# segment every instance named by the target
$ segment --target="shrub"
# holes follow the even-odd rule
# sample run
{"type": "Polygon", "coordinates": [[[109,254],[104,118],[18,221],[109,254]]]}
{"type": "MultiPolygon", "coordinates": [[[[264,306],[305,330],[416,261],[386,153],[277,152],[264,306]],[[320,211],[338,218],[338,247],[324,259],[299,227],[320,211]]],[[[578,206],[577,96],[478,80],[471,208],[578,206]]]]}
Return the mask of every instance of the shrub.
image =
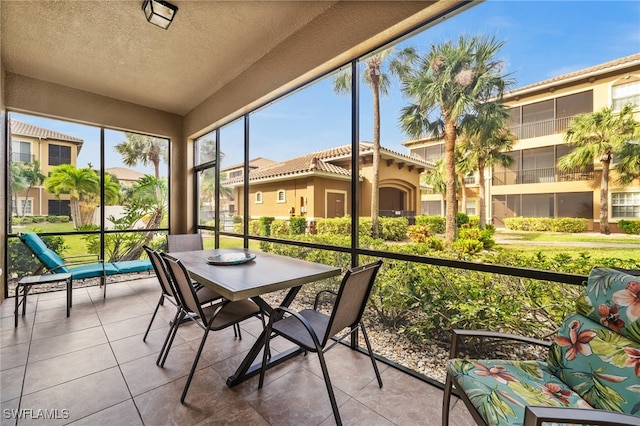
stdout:
{"type": "Polygon", "coordinates": [[[632,220],[634,221],[626,220],[619,220],[618,223],[618,227],[623,230],[628,234],[633,234],[637,235],[640,234],[640,220],[632,220]]]}
{"type": "Polygon", "coordinates": [[[381,233],[380,234],[381,238],[388,241],[404,241],[407,237],[408,219],[403,217],[393,218],[385,217],[381,217],[380,220],[381,233]]]}
{"type": "Polygon", "coordinates": [[[464,213],[460,212],[458,212],[457,211],[455,220],[457,229],[458,228],[460,228],[468,224],[470,220],[468,215],[464,213]]]}
{"type": "Polygon", "coordinates": [[[489,228],[482,230],[478,228],[463,228],[459,230],[458,239],[463,240],[472,240],[479,241],[482,245],[482,249],[490,249],[495,245],[495,241],[492,237],[494,230],[489,228]]]}
{"type": "Polygon", "coordinates": [[[289,223],[289,229],[292,235],[304,235],[306,231],[306,218],[297,216],[299,217],[291,217],[289,223]]]}
{"type": "Polygon", "coordinates": [[[469,220],[469,222],[464,226],[467,227],[474,228],[478,228],[480,227],[480,223],[479,216],[472,215],[468,216],[469,220]]]}
{"type": "Polygon", "coordinates": [[[34,216],[32,220],[33,220],[33,223],[42,223],[46,221],[46,217],[44,216],[34,216]]]}
{"type": "Polygon", "coordinates": [[[416,217],[415,225],[423,225],[427,226],[432,234],[443,234],[446,229],[446,221],[444,217],[440,216],[432,216],[420,215],[416,217]]]}
{"type": "Polygon", "coordinates": [[[232,220],[233,224],[242,224],[243,222],[243,217],[238,215],[234,216],[233,216],[232,220]]]}
{"type": "MultiPolygon", "coordinates": [[[[339,235],[346,236],[351,234],[351,220],[350,216],[345,216],[338,218],[326,218],[318,220],[316,226],[316,230],[318,235],[330,234],[331,235],[339,235]]],[[[360,224],[362,225],[362,221],[360,224]]]]}
{"type": "MultiPolygon", "coordinates": [[[[259,220],[250,220],[249,223],[249,231],[248,231],[250,235],[260,235],[261,229],[261,224],[259,220]]],[[[241,234],[244,231],[240,230],[241,234]]]]}
{"type": "Polygon", "coordinates": [[[412,242],[417,243],[426,243],[432,236],[431,228],[427,225],[423,224],[417,224],[408,227],[407,233],[412,242]]]}
{"type": "Polygon", "coordinates": [[[272,217],[263,216],[259,218],[260,230],[260,231],[259,235],[266,236],[270,236],[271,234],[271,224],[275,219],[276,218],[272,217]]]}
{"type": "Polygon", "coordinates": [[[515,217],[513,218],[505,218],[504,221],[506,229],[525,231],[549,231],[560,232],[577,233],[587,231],[588,223],[587,219],[581,218],[537,218],[515,217]]]}
{"type": "Polygon", "coordinates": [[[270,227],[270,235],[274,237],[284,237],[290,234],[289,226],[287,221],[280,219],[276,219],[271,222],[270,227]]]}
{"type": "Polygon", "coordinates": [[[482,242],[476,239],[466,238],[458,238],[452,245],[453,250],[458,252],[462,254],[474,254],[478,253],[483,250],[484,246],[482,242]]]}

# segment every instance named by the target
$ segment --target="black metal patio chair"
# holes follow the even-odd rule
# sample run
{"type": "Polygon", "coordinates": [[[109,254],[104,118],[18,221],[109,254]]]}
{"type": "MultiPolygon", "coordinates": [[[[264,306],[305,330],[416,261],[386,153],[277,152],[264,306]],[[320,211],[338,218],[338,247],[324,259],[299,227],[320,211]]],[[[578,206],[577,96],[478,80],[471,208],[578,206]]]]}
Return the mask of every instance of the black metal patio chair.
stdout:
{"type": "Polygon", "coordinates": [[[179,302],[179,316],[172,326],[170,342],[174,338],[181,321],[186,318],[190,319],[203,329],[204,333],[180,400],[183,404],[185,399],[208,335],[210,331],[217,331],[237,324],[252,317],[262,317],[262,312],[259,306],[249,299],[231,302],[225,299],[219,302],[203,307],[197,292],[191,284],[191,280],[188,272],[180,260],[165,253],[161,253],[172,279],[176,296],[179,302]],[[196,313],[197,317],[188,315],[192,312],[196,313]]]}
{"type": "Polygon", "coordinates": [[[331,404],[335,420],[338,425],[342,424],[325,360],[323,354],[347,337],[351,336],[351,345],[355,348],[354,333],[361,329],[380,389],[383,384],[370,344],[362,318],[366,304],[377,274],[382,264],[382,260],[370,264],[350,269],[346,272],[337,293],[327,291],[323,291],[317,294],[313,309],[307,309],[297,312],[282,306],[274,310],[270,317],[265,334],[265,342],[263,354],[262,368],[260,372],[259,389],[263,386],[271,335],[281,336],[308,351],[317,353],[331,404]],[[331,292],[336,298],[330,315],[317,311],[320,295],[331,292]],[[349,330],[340,337],[333,340],[331,339],[344,329],[349,330]]]}

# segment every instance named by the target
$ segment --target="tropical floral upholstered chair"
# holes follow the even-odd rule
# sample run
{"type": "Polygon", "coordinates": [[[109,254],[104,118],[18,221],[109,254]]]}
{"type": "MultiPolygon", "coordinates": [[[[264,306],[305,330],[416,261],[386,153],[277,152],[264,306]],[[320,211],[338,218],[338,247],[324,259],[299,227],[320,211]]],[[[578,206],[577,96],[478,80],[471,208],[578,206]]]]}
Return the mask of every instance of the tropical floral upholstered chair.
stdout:
{"type": "Polygon", "coordinates": [[[451,352],[452,359],[448,362],[443,405],[443,426],[448,424],[450,399],[453,383],[477,423],[481,425],[527,425],[576,423],[610,425],[640,425],[640,278],[617,270],[606,268],[594,268],[591,272],[585,289],[576,304],[576,312],[564,320],[553,343],[514,335],[482,331],[454,330],[451,352]],[[458,342],[462,336],[497,337],[548,346],[547,361],[524,361],[456,359],[458,352],[458,342]]]}

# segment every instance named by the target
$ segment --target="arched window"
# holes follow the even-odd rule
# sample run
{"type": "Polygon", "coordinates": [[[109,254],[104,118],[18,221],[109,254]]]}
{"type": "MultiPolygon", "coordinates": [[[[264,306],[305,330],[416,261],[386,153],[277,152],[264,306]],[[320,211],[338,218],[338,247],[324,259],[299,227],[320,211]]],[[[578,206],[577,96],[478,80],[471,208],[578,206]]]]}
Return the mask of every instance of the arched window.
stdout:
{"type": "Polygon", "coordinates": [[[286,193],[284,189],[281,189],[277,191],[276,202],[279,203],[286,203],[286,193]]]}
{"type": "Polygon", "coordinates": [[[257,191],[255,195],[255,203],[258,204],[262,204],[263,202],[263,195],[261,191],[257,191]]]}

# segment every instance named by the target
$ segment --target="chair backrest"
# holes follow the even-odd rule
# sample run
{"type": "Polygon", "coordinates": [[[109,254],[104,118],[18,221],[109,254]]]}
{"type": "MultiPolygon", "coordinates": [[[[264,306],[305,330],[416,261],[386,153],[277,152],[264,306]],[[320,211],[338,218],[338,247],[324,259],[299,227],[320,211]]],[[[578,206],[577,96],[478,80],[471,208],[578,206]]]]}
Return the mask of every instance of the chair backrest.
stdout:
{"type": "Polygon", "coordinates": [[[382,259],[376,262],[347,270],[342,280],[330,318],[325,335],[320,343],[324,346],[330,338],[346,327],[353,327],[360,321],[377,274],[382,264],[382,259]]]}
{"type": "Polygon", "coordinates": [[[180,260],[171,256],[166,253],[160,253],[160,254],[166,265],[171,277],[177,299],[184,309],[189,312],[197,313],[203,321],[206,321],[206,317],[203,311],[200,303],[193,286],[188,272],[180,260]]]}
{"type": "Polygon", "coordinates": [[[164,261],[158,252],[152,249],[146,245],[142,246],[147,253],[152,265],[161,287],[163,293],[168,296],[175,297],[174,291],[170,282],[170,277],[169,273],[166,268],[164,261]]]}
{"type": "Polygon", "coordinates": [[[169,253],[174,252],[190,251],[199,250],[203,250],[203,240],[201,234],[197,233],[198,234],[171,234],[167,235],[167,250],[169,253]]]}
{"type": "Polygon", "coordinates": [[[60,256],[48,247],[36,233],[30,232],[32,233],[19,234],[19,238],[48,270],[58,273],[65,272],[69,272],[60,256]]]}
{"type": "Polygon", "coordinates": [[[640,278],[610,268],[593,268],[588,279],[587,285],[577,303],[577,313],[569,316],[563,322],[548,355],[549,365],[558,376],[593,407],[605,410],[632,414],[637,412],[638,390],[640,386],[640,278]]]}

